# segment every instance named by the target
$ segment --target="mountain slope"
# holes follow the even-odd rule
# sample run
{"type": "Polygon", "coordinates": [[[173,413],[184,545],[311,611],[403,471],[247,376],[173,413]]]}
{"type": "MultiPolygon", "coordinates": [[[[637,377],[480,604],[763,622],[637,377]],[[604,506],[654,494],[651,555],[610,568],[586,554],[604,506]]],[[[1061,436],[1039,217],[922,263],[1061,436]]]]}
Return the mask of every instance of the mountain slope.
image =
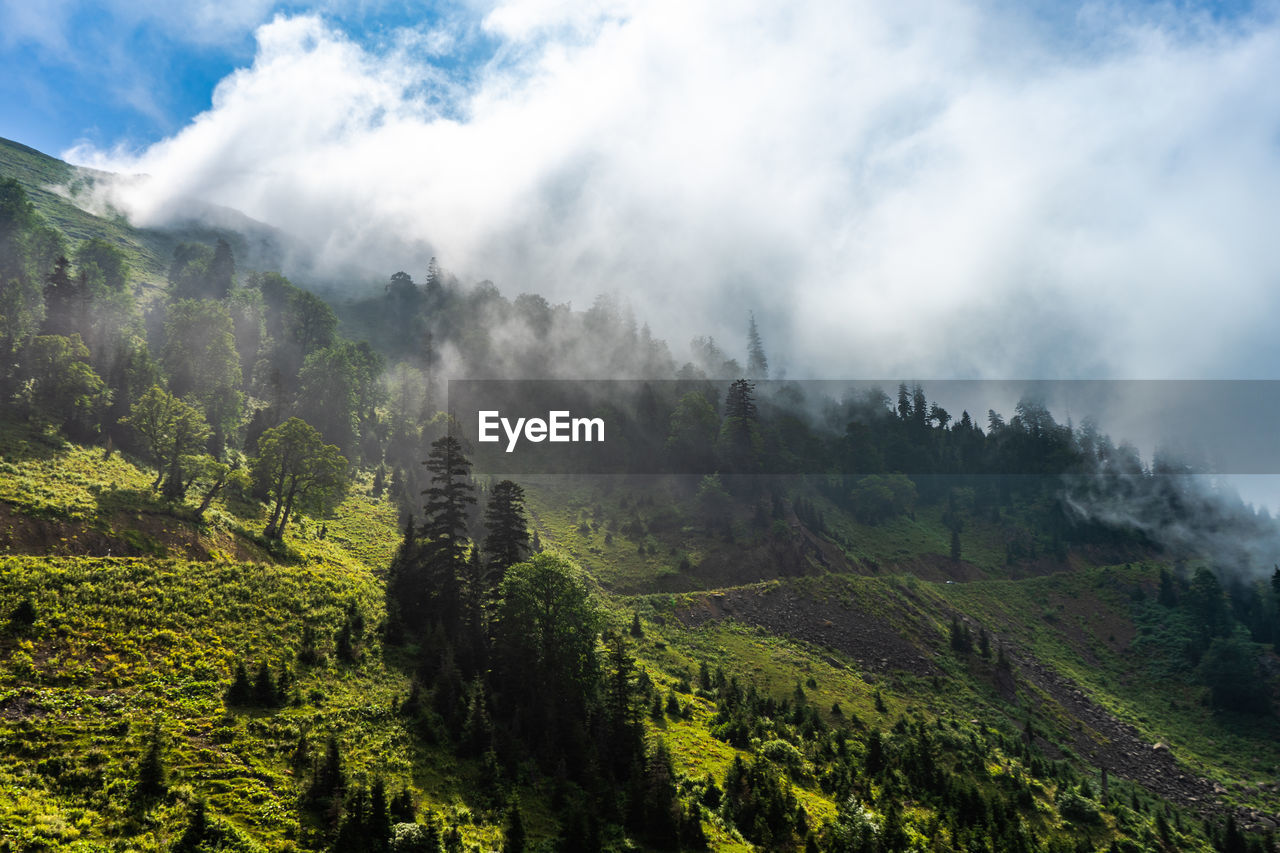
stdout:
{"type": "MultiPolygon", "coordinates": [[[[1168,554],[1140,534],[1065,518],[1055,477],[1012,482],[965,469],[963,485],[884,468],[883,498],[867,500],[855,475],[764,478],[548,478],[526,482],[528,521],[544,554],[513,566],[485,565],[438,510],[422,524],[423,498],[452,466],[436,455],[449,445],[428,394],[430,357],[399,362],[396,394],[381,395],[373,350],[332,335],[338,320],[318,298],[275,277],[241,279],[235,293],[183,304],[162,288],[164,255],[179,237],[89,215],[44,187],[89,176],[18,145],[2,146],[3,160],[72,243],[90,236],[125,241],[161,307],[202,305],[223,321],[222,363],[241,368],[208,383],[248,402],[202,450],[239,465],[282,439],[266,430],[298,414],[344,443],[354,486],[335,510],[294,517],[279,541],[265,537],[264,484],[236,477],[201,516],[184,472],[219,470],[176,454],[160,479],[119,448],[163,458],[132,433],[150,385],[201,389],[172,345],[186,338],[131,313],[119,330],[136,337],[138,387],[91,334],[98,359],[7,372],[0,449],[0,850],[430,850],[478,849],[973,850],[1266,850],[1279,803],[1280,731],[1270,714],[1280,596],[1243,572],[1212,571],[1205,555],[1168,554]],[[115,432],[54,417],[39,382],[98,370],[133,397],[87,394],[83,407],[115,432]]],[[[430,342],[427,331],[485,339],[466,364],[487,364],[490,331],[550,307],[534,298],[507,304],[494,286],[465,291],[437,272],[423,289],[399,275],[368,316],[404,320],[401,343],[430,342]]],[[[1070,449],[1075,436],[1044,413],[1033,431],[1016,417],[1003,433],[935,426],[920,403],[871,416],[862,438],[898,440],[898,457],[964,441],[979,448],[1006,440],[1043,463],[1044,435],[1070,449]]],[[[482,476],[477,503],[460,499],[453,516],[479,544],[494,530],[484,505],[501,490],[482,476]]],[[[32,361],[62,334],[92,329],[91,318],[53,314],[54,330],[15,352],[32,361]]],[[[609,311],[594,308],[578,345],[609,342],[609,311]]],[[[568,339],[578,322],[566,307],[555,330],[568,339]]],[[[834,449],[815,433],[815,453],[834,449]]]]}
{"type": "Polygon", "coordinates": [[[114,177],[108,173],[77,167],[16,142],[0,138],[0,177],[12,177],[20,182],[39,213],[68,239],[73,250],[77,243],[93,238],[105,239],[125,252],[140,283],[149,288],[164,284],[174,248],[181,242],[212,242],[222,237],[228,241],[246,269],[279,269],[287,251],[297,250],[281,232],[232,210],[192,201],[182,204],[170,218],[170,224],[163,228],[135,228],[121,215],[98,215],[76,204],[77,193],[89,193],[97,183],[114,177]]]}

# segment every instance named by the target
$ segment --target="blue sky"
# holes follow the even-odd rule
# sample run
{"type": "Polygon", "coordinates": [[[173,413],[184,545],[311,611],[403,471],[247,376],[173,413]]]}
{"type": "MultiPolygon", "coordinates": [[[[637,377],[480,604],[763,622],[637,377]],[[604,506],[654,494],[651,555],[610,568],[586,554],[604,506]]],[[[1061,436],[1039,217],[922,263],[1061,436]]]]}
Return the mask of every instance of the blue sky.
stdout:
{"type": "Polygon", "coordinates": [[[291,273],[332,286],[363,287],[401,268],[421,274],[433,254],[465,280],[493,279],[504,292],[536,291],[581,308],[604,291],[620,295],[678,351],[697,333],[735,341],[750,307],[791,375],[861,375],[1182,378],[1280,377],[1280,252],[1273,234],[1280,188],[1280,39],[1275,3],[1018,2],[1003,0],[447,0],[431,5],[382,0],[283,5],[264,0],[0,1],[0,134],[79,163],[150,178],[109,187],[105,198],[140,224],[165,224],[192,198],[232,207],[287,231],[310,250],[291,273]]]}
{"type": "Polygon", "coordinates": [[[168,8],[159,3],[50,1],[46,9],[22,0],[0,0],[0,64],[10,72],[0,76],[0,135],[54,154],[86,141],[100,147],[142,147],[179,131],[192,117],[209,108],[215,85],[237,68],[252,63],[255,48],[254,31],[278,15],[319,14],[359,43],[376,52],[404,28],[425,31],[447,24],[458,41],[434,63],[462,77],[491,58],[493,42],[478,31],[476,15],[454,5],[370,0],[347,4],[274,3],[269,0],[233,0],[217,4],[201,0],[168,8]],[[222,6],[221,14],[207,11],[222,6]]]}
{"type": "MultiPolygon", "coordinates": [[[[189,15],[150,2],[51,0],[47,6],[18,0],[0,0],[0,64],[10,72],[0,76],[0,134],[55,154],[85,140],[99,147],[141,147],[177,132],[188,120],[208,108],[215,85],[233,71],[253,61],[255,29],[278,15],[319,14],[359,44],[376,51],[404,28],[425,31],[445,25],[458,40],[432,62],[462,77],[492,59],[498,42],[479,30],[484,6],[383,0],[359,0],[353,3],[276,3],[269,0],[233,0],[220,5],[203,0],[177,6],[202,10],[189,15]],[[210,7],[225,7],[217,22],[196,23],[210,7]]],[[[1091,5],[1054,2],[1035,3],[993,3],[1001,14],[1034,21],[1043,37],[1061,40],[1083,54],[1097,48],[1098,32],[1080,23],[1081,12],[1091,5]]],[[[1190,20],[1204,15],[1220,21],[1247,18],[1258,10],[1251,0],[1221,2],[1119,4],[1137,15],[1173,12],[1190,20]]]]}

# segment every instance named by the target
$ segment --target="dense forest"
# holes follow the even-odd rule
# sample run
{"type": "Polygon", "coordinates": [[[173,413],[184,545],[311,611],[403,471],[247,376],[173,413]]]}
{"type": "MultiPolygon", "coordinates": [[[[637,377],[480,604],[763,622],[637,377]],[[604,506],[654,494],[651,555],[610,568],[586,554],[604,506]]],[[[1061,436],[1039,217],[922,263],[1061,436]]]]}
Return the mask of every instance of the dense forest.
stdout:
{"type": "MultiPolygon", "coordinates": [[[[1280,545],[1272,518],[1097,432],[1058,422],[1042,402],[1025,398],[1009,416],[946,412],[919,383],[804,404],[769,376],[769,358],[754,316],[744,317],[741,362],[712,338],[696,339],[680,359],[619,301],[604,296],[582,312],[526,292],[509,300],[493,283],[463,284],[433,259],[420,282],[399,270],[380,294],[334,306],[275,271],[241,269],[230,239],[177,244],[161,287],[142,286],[127,247],[98,235],[73,239],[43,218],[18,179],[0,178],[0,409],[5,431],[5,525],[22,515],[73,530],[56,498],[38,513],[16,497],[26,447],[105,471],[127,464],[141,476],[122,515],[102,501],[124,474],[94,487],[102,546],[86,567],[42,540],[6,533],[9,552],[49,559],[5,567],[1,710],[8,781],[79,804],[81,830],[41,835],[30,808],[6,799],[0,849],[338,850],[345,851],[708,849],[863,851],[1275,850],[1272,787],[1216,800],[1218,782],[1248,763],[1253,745],[1233,739],[1226,758],[1188,735],[1185,786],[1161,787],[1150,765],[1112,753],[1087,754],[1079,721],[1043,672],[1046,661],[1101,698],[1112,684],[1090,681],[1062,648],[1120,672],[1135,659],[1145,677],[1182,685],[1174,699],[1143,688],[1160,713],[1201,713],[1233,738],[1270,735],[1280,615],[1280,545]],[[35,738],[54,706],[39,689],[86,691],[107,665],[67,676],[74,655],[50,651],[77,634],[68,583],[40,572],[156,572],[169,552],[154,533],[120,532],[145,514],[189,529],[197,544],[229,530],[211,561],[312,573],[366,559],[335,552],[376,528],[385,548],[321,621],[305,602],[254,606],[252,589],[229,608],[268,640],[236,627],[213,674],[186,684],[205,710],[172,710],[177,692],[163,692],[88,763],[35,738]],[[655,391],[628,413],[644,438],[618,450],[693,475],[541,481],[474,476],[470,448],[442,411],[448,378],[682,379],[678,396],[655,391]],[[788,637],[760,614],[775,588],[823,610],[861,607],[911,652],[870,662],[852,645],[809,641],[795,612],[789,664],[777,670],[760,635],[788,637]],[[1016,629],[1024,616],[1062,627],[1062,599],[1095,595],[1114,620],[1047,652],[1039,635],[1016,629]],[[201,770],[239,731],[240,742],[273,744],[252,762],[272,793],[230,790],[201,770]],[[366,678],[385,703],[331,712],[396,740],[380,753],[323,716],[342,684],[366,678]],[[736,613],[745,633],[698,634],[754,582],[767,582],[736,613]],[[1000,609],[1015,593],[981,583],[1027,583],[1036,602],[1015,616],[1000,609]],[[619,585],[606,568],[625,565],[663,565],[662,574],[619,585]],[[428,796],[424,766],[449,768],[450,797],[428,796]],[[209,737],[183,734],[198,715],[221,721],[209,737]],[[275,816],[244,816],[252,796],[277,804],[275,816]],[[930,537],[918,556],[892,541],[907,534],[930,537]],[[355,499],[383,521],[349,521],[355,499]],[[975,591],[946,599],[953,576],[975,591]],[[1035,584],[1083,583],[1075,595],[1035,584]]],[[[1108,720],[1142,703],[1120,691],[1088,706],[1108,720]]],[[[162,633],[153,616],[124,608],[125,631],[162,633]]],[[[132,595],[178,596],[131,580],[132,595]]],[[[1166,719],[1131,713],[1146,734],[1166,719]]]]}

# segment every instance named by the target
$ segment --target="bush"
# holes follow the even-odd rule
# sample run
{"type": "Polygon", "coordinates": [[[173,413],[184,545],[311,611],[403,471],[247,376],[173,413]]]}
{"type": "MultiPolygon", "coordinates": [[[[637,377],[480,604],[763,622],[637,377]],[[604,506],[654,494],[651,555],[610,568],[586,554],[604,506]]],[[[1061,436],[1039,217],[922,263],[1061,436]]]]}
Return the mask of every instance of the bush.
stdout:
{"type": "Polygon", "coordinates": [[[765,742],[760,749],[760,754],[765,758],[786,770],[793,778],[804,774],[804,755],[792,744],[784,740],[776,739],[765,742]]]}
{"type": "Polygon", "coordinates": [[[1093,825],[1101,822],[1101,814],[1096,803],[1082,796],[1075,790],[1067,789],[1065,793],[1060,794],[1058,801],[1058,810],[1063,818],[1077,824],[1093,825]]]}
{"type": "Polygon", "coordinates": [[[1270,710],[1269,685],[1260,673],[1255,646],[1242,638],[1214,638],[1197,668],[1202,683],[1209,687],[1212,705],[1218,709],[1251,713],[1266,713],[1270,710]]]}

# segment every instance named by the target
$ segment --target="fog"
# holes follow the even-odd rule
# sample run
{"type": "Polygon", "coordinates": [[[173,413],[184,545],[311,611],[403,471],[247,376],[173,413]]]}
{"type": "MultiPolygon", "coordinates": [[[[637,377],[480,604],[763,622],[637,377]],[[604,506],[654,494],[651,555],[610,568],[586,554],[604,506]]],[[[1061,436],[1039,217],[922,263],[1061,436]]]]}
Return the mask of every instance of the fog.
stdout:
{"type": "Polygon", "coordinates": [[[293,259],[294,274],[323,284],[365,282],[406,268],[419,277],[433,254],[464,281],[491,279],[508,295],[531,290],[584,309],[599,292],[617,293],[680,354],[693,334],[712,334],[737,357],[748,309],[754,309],[775,367],[790,376],[1082,377],[1185,378],[1276,375],[1270,318],[1277,308],[1280,246],[1271,232],[1280,176],[1274,117],[1280,113],[1280,30],[1269,11],[1225,21],[1166,6],[1085,5],[1049,21],[1007,6],[972,2],[620,3],[566,4],[515,0],[390,34],[377,48],[359,44],[317,15],[280,16],[258,28],[254,60],[219,83],[210,107],[180,131],[142,150],[79,147],[65,153],[75,162],[149,178],[121,183],[109,196],[139,224],[160,224],[179,198],[231,206],[300,238],[312,255],[293,259]],[[457,60],[479,38],[495,46],[484,63],[459,70],[457,60]]]}

